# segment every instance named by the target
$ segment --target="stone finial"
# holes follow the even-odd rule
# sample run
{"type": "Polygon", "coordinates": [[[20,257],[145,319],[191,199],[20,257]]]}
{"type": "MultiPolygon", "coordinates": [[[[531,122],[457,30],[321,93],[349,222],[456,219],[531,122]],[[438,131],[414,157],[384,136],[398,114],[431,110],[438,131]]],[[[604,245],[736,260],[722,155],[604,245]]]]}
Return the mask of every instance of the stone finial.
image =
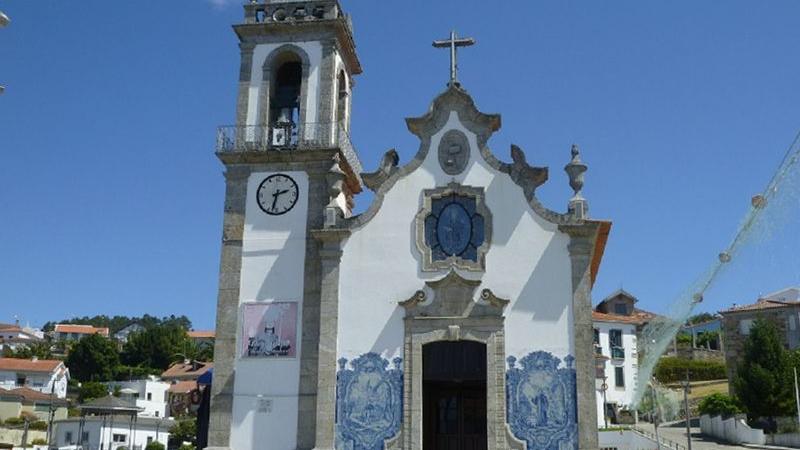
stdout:
{"type": "Polygon", "coordinates": [[[570,199],[568,208],[570,213],[577,218],[582,219],[587,217],[588,209],[588,202],[582,197],[581,193],[584,183],[584,173],[588,170],[588,166],[580,160],[580,153],[577,145],[572,145],[571,150],[572,157],[570,162],[566,165],[564,169],[567,173],[569,177],[569,183],[574,192],[574,196],[570,199]]]}
{"type": "Polygon", "coordinates": [[[344,216],[344,212],[338,202],[338,198],[346,187],[344,182],[346,174],[339,168],[338,160],[336,160],[326,175],[326,180],[328,184],[329,193],[329,202],[325,209],[324,228],[333,228],[339,225],[344,216]]]}

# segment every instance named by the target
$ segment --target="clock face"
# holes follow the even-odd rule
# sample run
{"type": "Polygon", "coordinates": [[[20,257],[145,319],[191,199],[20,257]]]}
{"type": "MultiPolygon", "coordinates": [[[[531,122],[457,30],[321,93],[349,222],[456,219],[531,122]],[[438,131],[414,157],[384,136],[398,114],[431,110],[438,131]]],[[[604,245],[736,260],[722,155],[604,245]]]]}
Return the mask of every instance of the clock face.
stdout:
{"type": "Polygon", "coordinates": [[[260,184],[257,191],[257,199],[259,207],[266,213],[270,215],[281,215],[286,213],[292,209],[297,202],[299,195],[299,191],[297,183],[289,176],[284,174],[274,174],[264,179],[260,184]]]}

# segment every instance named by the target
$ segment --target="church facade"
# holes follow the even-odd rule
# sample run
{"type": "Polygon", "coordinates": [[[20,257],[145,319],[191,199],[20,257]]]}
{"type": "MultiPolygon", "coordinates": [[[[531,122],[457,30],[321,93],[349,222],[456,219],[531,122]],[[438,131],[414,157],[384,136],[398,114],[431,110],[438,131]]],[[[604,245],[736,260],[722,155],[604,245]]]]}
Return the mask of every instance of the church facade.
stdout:
{"type": "MultiPolygon", "coordinates": [[[[348,18],[335,0],[273,1],[245,4],[245,22],[234,26],[241,43],[241,66],[236,125],[219,129],[216,154],[224,164],[226,186],[209,437],[209,448],[378,450],[385,449],[567,449],[597,447],[591,287],[599,267],[611,223],[587,218],[588,204],[580,193],[586,168],[574,146],[566,168],[574,194],[562,214],[546,208],[536,197],[536,189],[548,180],[548,169],[529,165],[522,150],[513,145],[506,163],[488,148],[489,139],[500,127],[500,115],[483,113],[457,81],[453,59],[450,83],[422,116],[406,119],[407,128],[421,141],[415,156],[403,165],[394,149],[387,151],[377,169],[364,171],[349,138],[352,79],[361,71],[348,18]],[[354,197],[365,189],[375,191],[374,199],[364,213],[353,215],[354,197]]],[[[451,55],[455,57],[456,38],[451,35],[451,55]]]]}

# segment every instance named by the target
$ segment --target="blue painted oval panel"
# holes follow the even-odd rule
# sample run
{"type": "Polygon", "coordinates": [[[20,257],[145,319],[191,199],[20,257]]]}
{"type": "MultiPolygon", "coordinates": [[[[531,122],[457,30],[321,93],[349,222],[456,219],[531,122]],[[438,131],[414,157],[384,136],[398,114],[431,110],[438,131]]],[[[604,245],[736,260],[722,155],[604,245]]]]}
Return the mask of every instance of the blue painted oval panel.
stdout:
{"type": "Polygon", "coordinates": [[[470,243],[472,236],[472,221],[469,214],[461,204],[453,202],[444,207],[441,211],[436,228],[436,233],[441,249],[448,255],[460,255],[466,250],[470,243]]]}

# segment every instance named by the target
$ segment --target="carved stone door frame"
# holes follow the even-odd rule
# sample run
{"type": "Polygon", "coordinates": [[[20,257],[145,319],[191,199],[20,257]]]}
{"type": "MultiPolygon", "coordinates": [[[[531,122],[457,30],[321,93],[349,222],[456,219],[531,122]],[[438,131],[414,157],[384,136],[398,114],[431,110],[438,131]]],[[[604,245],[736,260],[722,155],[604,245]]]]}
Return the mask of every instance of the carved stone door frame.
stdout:
{"type": "Polygon", "coordinates": [[[464,279],[456,271],[452,271],[442,279],[426,282],[426,289],[417,291],[410,299],[399,302],[405,309],[404,364],[403,421],[399,435],[386,442],[386,449],[422,450],[423,432],[423,346],[432,342],[466,340],[484,343],[487,353],[486,387],[487,397],[487,450],[524,449],[526,445],[512,436],[506,423],[504,323],[503,310],[509,301],[497,297],[488,289],[482,289],[479,301],[474,300],[475,291],[481,281],[464,279]]]}

